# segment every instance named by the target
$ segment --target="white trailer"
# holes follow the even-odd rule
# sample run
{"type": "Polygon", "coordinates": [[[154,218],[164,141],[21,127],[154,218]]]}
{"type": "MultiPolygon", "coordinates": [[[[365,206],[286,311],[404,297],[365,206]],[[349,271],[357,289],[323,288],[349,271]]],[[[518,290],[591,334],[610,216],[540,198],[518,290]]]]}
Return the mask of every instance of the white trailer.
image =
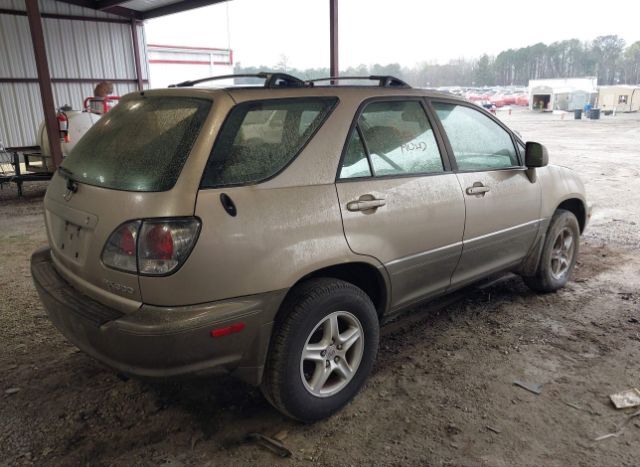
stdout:
{"type": "Polygon", "coordinates": [[[640,110],[640,86],[621,85],[615,86],[600,86],[598,92],[597,106],[605,111],[630,112],[635,112],[640,110]]]}

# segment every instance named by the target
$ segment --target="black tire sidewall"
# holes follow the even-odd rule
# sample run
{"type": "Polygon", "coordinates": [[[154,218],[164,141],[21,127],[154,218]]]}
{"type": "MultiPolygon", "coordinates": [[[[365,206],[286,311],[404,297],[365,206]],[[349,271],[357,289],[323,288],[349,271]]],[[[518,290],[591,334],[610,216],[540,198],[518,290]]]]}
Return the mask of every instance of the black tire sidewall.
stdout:
{"type": "Polygon", "coordinates": [[[324,418],[338,410],[350,401],[359,391],[372,369],[377,355],[379,332],[378,318],[373,305],[364,294],[354,287],[335,290],[330,294],[322,295],[312,302],[305,304],[305,313],[299,314],[296,324],[291,328],[297,330],[286,339],[284,351],[286,356],[283,371],[282,399],[289,413],[300,420],[311,421],[324,418]],[[352,380],[339,392],[332,396],[322,398],[313,395],[305,388],[300,372],[300,363],[301,353],[312,330],[327,316],[336,311],[345,311],[351,313],[359,320],[363,330],[364,340],[364,349],[360,364],[352,380]]]}
{"type": "Polygon", "coordinates": [[[578,222],[574,214],[569,211],[559,210],[553,217],[546,237],[543,251],[541,256],[539,270],[539,277],[545,290],[551,291],[556,290],[566,285],[572,274],[579,252],[579,246],[580,232],[578,222]],[[568,271],[562,278],[555,278],[551,271],[551,255],[555,241],[560,231],[565,228],[569,228],[573,234],[574,248],[573,254],[568,271]]]}

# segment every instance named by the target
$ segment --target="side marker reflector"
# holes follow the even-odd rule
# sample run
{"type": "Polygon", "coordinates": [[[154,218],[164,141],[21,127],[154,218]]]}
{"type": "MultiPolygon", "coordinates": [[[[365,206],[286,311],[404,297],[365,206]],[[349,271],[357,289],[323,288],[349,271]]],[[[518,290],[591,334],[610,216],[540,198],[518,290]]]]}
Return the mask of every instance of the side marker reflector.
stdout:
{"type": "Polygon", "coordinates": [[[241,323],[236,323],[229,326],[224,327],[211,330],[210,334],[213,338],[226,336],[232,334],[241,332],[245,327],[245,322],[239,322],[241,323]]]}

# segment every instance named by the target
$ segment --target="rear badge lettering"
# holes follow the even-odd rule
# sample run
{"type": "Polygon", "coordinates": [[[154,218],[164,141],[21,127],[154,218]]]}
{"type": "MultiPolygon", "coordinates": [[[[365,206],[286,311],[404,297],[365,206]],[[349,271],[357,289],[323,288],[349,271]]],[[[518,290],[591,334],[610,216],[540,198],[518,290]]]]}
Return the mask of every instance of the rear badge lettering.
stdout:
{"type": "Polygon", "coordinates": [[[107,279],[104,279],[104,282],[109,290],[120,293],[125,293],[130,295],[134,294],[134,290],[132,287],[126,286],[122,284],[116,283],[107,279]]]}

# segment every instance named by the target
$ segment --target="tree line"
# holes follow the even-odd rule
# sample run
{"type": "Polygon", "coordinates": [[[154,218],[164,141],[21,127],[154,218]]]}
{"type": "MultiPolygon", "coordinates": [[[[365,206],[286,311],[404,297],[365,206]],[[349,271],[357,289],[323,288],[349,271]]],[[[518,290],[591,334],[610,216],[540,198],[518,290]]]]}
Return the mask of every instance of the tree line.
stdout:
{"type": "MultiPolygon", "coordinates": [[[[561,78],[597,76],[599,85],[626,84],[640,84],[640,40],[627,46],[625,40],[615,35],[598,36],[592,41],[582,41],[575,39],[559,41],[549,44],[539,43],[526,47],[502,51],[496,56],[483,55],[475,59],[456,59],[444,64],[422,62],[412,67],[402,67],[397,63],[385,65],[361,65],[341,70],[342,76],[385,75],[392,75],[403,79],[414,86],[423,87],[454,86],[527,86],[529,79],[561,78]]],[[[302,70],[289,67],[286,56],[282,56],[280,62],[274,67],[244,67],[241,63],[237,63],[234,68],[235,73],[256,73],[260,71],[283,71],[304,79],[311,79],[329,76],[329,68],[318,68],[302,70]]]]}

